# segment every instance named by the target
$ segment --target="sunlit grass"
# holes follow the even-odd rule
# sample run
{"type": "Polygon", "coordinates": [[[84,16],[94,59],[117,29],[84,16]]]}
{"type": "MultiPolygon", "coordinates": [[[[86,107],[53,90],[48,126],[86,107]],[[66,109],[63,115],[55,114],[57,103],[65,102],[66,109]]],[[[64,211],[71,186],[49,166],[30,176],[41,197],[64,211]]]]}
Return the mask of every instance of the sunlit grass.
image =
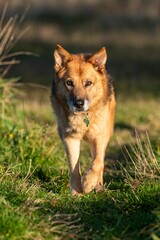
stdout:
{"type": "MultiPolygon", "coordinates": [[[[112,156],[112,162],[116,167],[112,169],[111,174],[106,161],[105,180],[105,193],[97,194],[93,193],[76,199],[71,196],[69,190],[69,176],[68,165],[63,147],[57,133],[56,124],[49,97],[51,92],[47,89],[30,99],[31,90],[17,98],[17,94],[13,96],[9,101],[10,105],[6,105],[7,111],[5,121],[3,118],[3,130],[1,127],[0,134],[1,139],[0,146],[0,165],[1,211],[5,207],[0,219],[2,228],[0,232],[0,236],[5,239],[52,239],[55,237],[68,239],[72,238],[76,239],[83,238],[101,239],[104,237],[108,239],[116,238],[121,239],[153,239],[158,236],[159,232],[158,217],[159,219],[159,203],[158,205],[159,180],[158,176],[159,172],[159,155],[158,148],[159,144],[158,125],[153,123],[156,119],[157,113],[156,109],[158,102],[151,99],[145,101],[141,100],[137,106],[134,101],[125,99],[119,100],[117,110],[115,132],[111,140],[106,156],[112,156]],[[142,126],[144,123],[140,117],[145,113],[145,123],[146,129],[142,132],[142,126]],[[152,124],[153,136],[152,132],[146,137],[146,131],[152,124]],[[142,140],[135,133],[135,126],[141,132],[142,140]],[[127,153],[122,154],[125,145],[127,145],[127,153]],[[16,113],[13,107],[16,103],[16,113]],[[150,111],[148,111],[148,105],[151,105],[150,111]],[[146,143],[142,141],[146,139],[146,143]],[[137,229],[137,221],[139,224],[137,229]],[[148,116],[155,116],[151,118],[148,116]]],[[[81,161],[82,168],[84,169],[89,165],[90,155],[87,147],[85,143],[82,148],[81,161]]]]}

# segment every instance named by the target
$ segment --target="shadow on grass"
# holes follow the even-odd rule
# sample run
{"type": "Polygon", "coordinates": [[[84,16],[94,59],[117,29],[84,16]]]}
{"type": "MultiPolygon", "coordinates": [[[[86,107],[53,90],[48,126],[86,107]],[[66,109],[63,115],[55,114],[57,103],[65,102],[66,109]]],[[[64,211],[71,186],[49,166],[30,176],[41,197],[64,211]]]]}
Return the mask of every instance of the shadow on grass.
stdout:
{"type": "MultiPolygon", "coordinates": [[[[53,200],[53,202],[51,201],[47,208],[51,210],[55,213],[66,214],[77,214],[77,218],[80,218],[81,225],[81,230],[85,236],[83,239],[147,239],[151,239],[151,234],[158,231],[157,226],[158,219],[157,212],[152,211],[158,207],[158,194],[151,194],[146,192],[145,194],[148,198],[147,202],[144,196],[141,199],[141,201],[137,200],[132,192],[125,189],[122,190],[115,191],[113,190],[107,190],[106,192],[97,194],[93,193],[78,198],[67,195],[63,195],[58,201],[53,200]]],[[[81,236],[77,239],[82,239],[81,236]]],[[[74,226],[73,231],[74,233],[74,226]]]]}
{"type": "Polygon", "coordinates": [[[131,133],[135,133],[135,127],[134,127],[129,124],[127,124],[123,122],[117,122],[115,125],[115,131],[116,129],[125,130],[129,130],[131,133]]]}
{"type": "MultiPolygon", "coordinates": [[[[39,214],[43,217],[50,216],[51,213],[65,215],[76,214],[76,219],[71,228],[71,236],[75,236],[74,229],[76,229],[78,224],[80,224],[80,233],[74,239],[133,239],[141,240],[142,239],[152,239],[150,234],[159,234],[158,218],[159,204],[158,181],[154,179],[149,179],[134,189],[125,184],[123,177],[118,171],[119,170],[117,166],[112,167],[117,162],[113,159],[111,159],[112,174],[111,175],[107,165],[104,178],[105,178],[106,188],[105,192],[97,193],[92,192],[90,194],[78,197],[72,197],[69,192],[69,176],[68,172],[61,173],[58,171],[49,174],[50,177],[47,176],[47,172],[44,168],[37,169],[36,175],[42,183],[42,187],[48,194],[48,200],[41,206],[39,214]]],[[[124,157],[120,148],[119,149],[116,154],[119,154],[119,159],[124,161],[124,157]]],[[[125,145],[131,152],[130,145],[125,145]]],[[[131,127],[129,126],[121,126],[124,127],[131,127]]],[[[119,146],[123,148],[125,146],[119,146]]]]}

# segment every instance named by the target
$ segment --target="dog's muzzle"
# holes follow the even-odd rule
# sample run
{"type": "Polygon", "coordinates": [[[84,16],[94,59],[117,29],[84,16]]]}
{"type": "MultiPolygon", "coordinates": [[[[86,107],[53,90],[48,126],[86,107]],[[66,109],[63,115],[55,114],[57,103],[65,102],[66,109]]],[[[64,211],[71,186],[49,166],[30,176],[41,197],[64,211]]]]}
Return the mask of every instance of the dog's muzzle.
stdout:
{"type": "Polygon", "coordinates": [[[78,99],[74,98],[76,99],[67,99],[68,105],[70,109],[71,112],[79,112],[88,111],[89,107],[89,101],[86,99],[78,99]]]}

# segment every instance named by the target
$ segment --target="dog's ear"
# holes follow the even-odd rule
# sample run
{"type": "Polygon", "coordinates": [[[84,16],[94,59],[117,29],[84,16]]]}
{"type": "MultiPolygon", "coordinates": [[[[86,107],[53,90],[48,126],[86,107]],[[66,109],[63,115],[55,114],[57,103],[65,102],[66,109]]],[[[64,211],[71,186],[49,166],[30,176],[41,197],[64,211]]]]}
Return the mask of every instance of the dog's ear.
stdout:
{"type": "Polygon", "coordinates": [[[105,64],[107,60],[107,53],[105,47],[102,48],[91,56],[88,60],[88,62],[89,62],[93,65],[95,69],[101,71],[105,69],[105,64]]]}
{"type": "Polygon", "coordinates": [[[58,71],[63,67],[67,64],[66,63],[72,60],[72,57],[69,52],[68,52],[63,48],[59,45],[57,45],[55,50],[54,53],[55,65],[54,67],[56,71],[58,71]]]}

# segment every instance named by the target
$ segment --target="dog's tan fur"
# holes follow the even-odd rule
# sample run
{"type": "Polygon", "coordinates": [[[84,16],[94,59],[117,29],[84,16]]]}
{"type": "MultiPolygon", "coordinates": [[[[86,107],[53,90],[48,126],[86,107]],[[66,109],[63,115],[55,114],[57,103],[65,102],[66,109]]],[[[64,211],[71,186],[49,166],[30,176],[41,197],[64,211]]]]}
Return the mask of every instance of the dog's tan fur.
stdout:
{"type": "Polygon", "coordinates": [[[107,57],[106,50],[104,48],[92,55],[86,54],[78,54],[74,55],[69,53],[63,48],[61,46],[57,45],[54,53],[56,77],[53,84],[52,95],[52,102],[58,121],[58,128],[59,134],[63,142],[68,158],[70,170],[70,179],[71,193],[75,195],[83,193],[88,193],[94,189],[97,191],[103,190],[103,176],[105,151],[113,130],[115,105],[115,100],[112,82],[105,69],[105,65],[107,57]],[[93,161],[92,162],[91,167],[81,180],[81,176],[79,160],[80,148],[81,139],[85,139],[90,144],[93,161]],[[73,106],[79,99],[83,99],[87,105],[82,110],[73,106]],[[85,122],[86,118],[89,124],[88,126],[85,122]]]}

